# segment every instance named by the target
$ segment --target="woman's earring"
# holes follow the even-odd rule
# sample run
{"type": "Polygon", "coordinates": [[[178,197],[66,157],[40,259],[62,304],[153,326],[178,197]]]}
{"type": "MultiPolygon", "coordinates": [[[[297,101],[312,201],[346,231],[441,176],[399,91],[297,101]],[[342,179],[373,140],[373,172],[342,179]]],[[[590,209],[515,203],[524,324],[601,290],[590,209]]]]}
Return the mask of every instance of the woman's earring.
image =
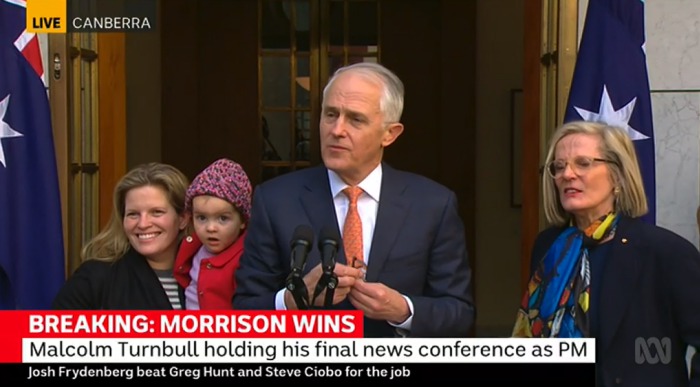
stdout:
{"type": "Polygon", "coordinates": [[[616,194],[616,195],[620,193],[620,191],[621,191],[619,187],[616,186],[614,189],[614,194],[616,194]]]}

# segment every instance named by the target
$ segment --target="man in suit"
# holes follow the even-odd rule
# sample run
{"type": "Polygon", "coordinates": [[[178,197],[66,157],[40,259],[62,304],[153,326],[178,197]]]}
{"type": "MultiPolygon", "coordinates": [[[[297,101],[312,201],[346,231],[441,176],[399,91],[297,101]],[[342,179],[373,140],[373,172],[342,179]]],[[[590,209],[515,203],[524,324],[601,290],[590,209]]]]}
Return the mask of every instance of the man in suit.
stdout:
{"type": "MultiPolygon", "coordinates": [[[[339,69],[330,80],[323,92],[320,138],[323,165],[283,175],[258,186],[254,193],[249,229],[236,279],[238,286],[233,302],[235,309],[298,309],[295,298],[285,287],[285,281],[290,272],[291,240],[297,225],[309,225],[316,233],[329,226],[342,231],[343,238],[334,271],[339,281],[332,302],[334,308],[356,308],[364,313],[365,337],[462,337],[468,335],[475,318],[464,230],[454,193],[442,185],[423,177],[394,169],[382,161],[384,148],[392,144],[404,130],[400,120],[403,108],[404,88],[400,79],[388,69],[376,63],[359,63],[339,69]]],[[[309,254],[303,278],[308,294],[312,295],[322,273],[320,252],[313,248],[309,254]]],[[[310,303],[322,307],[324,299],[323,294],[310,303]]]]}

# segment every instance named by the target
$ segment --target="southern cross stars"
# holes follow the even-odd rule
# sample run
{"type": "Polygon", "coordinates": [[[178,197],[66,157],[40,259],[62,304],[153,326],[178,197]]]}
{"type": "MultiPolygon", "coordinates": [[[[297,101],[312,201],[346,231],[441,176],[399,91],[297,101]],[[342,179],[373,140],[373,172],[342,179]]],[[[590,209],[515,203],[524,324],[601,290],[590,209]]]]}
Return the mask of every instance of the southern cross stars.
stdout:
{"type": "Polygon", "coordinates": [[[2,139],[5,138],[19,137],[23,136],[23,134],[12,129],[4,120],[5,115],[7,111],[9,103],[10,95],[8,94],[0,103],[0,163],[5,167],[7,167],[3,148],[2,143],[2,139]]]}
{"type": "Polygon", "coordinates": [[[607,88],[604,84],[600,105],[598,113],[593,112],[577,107],[574,108],[584,120],[589,121],[603,122],[612,126],[617,126],[625,129],[630,137],[634,141],[648,139],[649,137],[636,130],[629,125],[629,121],[634,109],[636,102],[636,96],[624,106],[618,110],[615,110],[610,99],[607,88]]]}

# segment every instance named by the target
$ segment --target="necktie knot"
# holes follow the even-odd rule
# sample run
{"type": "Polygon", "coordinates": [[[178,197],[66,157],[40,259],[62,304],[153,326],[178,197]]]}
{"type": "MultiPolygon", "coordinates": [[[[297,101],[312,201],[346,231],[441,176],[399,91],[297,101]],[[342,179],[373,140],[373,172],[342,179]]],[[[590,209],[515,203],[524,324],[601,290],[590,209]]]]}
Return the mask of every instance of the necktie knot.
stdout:
{"type": "Polygon", "coordinates": [[[343,193],[347,196],[349,200],[352,205],[356,205],[359,197],[362,193],[363,192],[362,188],[361,188],[357,186],[347,186],[343,191],[343,193]]]}

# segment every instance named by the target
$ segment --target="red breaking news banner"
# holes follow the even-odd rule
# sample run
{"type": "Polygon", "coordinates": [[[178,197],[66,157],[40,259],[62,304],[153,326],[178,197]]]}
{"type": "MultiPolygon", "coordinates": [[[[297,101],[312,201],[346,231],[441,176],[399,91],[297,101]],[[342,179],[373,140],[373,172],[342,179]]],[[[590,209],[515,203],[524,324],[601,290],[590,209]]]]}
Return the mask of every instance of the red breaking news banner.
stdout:
{"type": "Polygon", "coordinates": [[[363,338],[363,319],[360,311],[239,311],[212,312],[194,311],[31,311],[1,311],[0,316],[0,334],[2,338],[3,347],[0,353],[0,363],[19,363],[23,362],[22,349],[22,339],[43,338],[88,338],[92,339],[105,338],[186,338],[190,339],[203,338],[221,339],[249,338],[363,338]]]}

